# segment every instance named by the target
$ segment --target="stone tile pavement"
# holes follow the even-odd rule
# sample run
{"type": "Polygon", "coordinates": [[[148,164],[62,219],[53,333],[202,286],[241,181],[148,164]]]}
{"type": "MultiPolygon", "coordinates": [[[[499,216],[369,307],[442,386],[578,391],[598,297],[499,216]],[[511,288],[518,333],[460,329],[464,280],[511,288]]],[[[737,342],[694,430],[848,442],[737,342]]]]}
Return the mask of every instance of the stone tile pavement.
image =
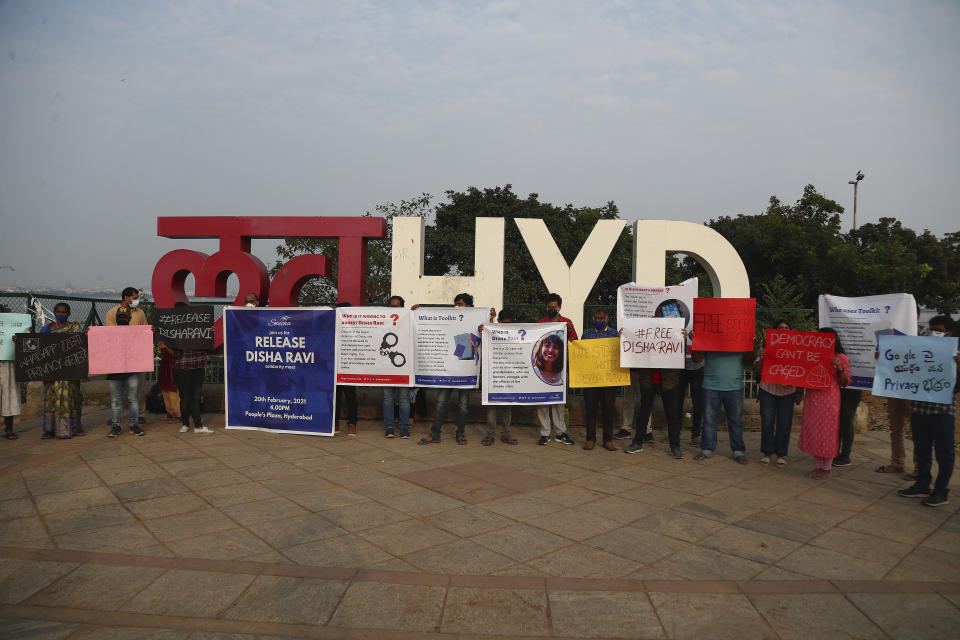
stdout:
{"type": "Polygon", "coordinates": [[[858,436],[853,466],[836,470],[827,482],[807,479],[812,461],[795,449],[785,469],[757,464],[757,434],[748,434],[749,466],[734,465],[722,438],[718,456],[704,463],[669,457],[662,430],[641,455],[559,445],[537,446],[534,427],[514,428],[520,445],[481,447],[482,427],[468,425],[469,445],[458,447],[448,433],[441,445],[417,446],[416,440],[384,439],[377,423],[360,421],[358,437],[324,438],[222,430],[222,416],[210,416],[215,435],[177,434],[178,425],[153,421],[144,437],[107,438],[103,411],[84,417],[89,436],[66,441],[41,441],[35,421],[21,424],[21,440],[0,444],[0,638],[170,639],[507,637],[600,638],[947,638],[960,634],[960,498],[936,510],[894,495],[903,480],[871,471],[889,452],[881,433],[858,436]]]}

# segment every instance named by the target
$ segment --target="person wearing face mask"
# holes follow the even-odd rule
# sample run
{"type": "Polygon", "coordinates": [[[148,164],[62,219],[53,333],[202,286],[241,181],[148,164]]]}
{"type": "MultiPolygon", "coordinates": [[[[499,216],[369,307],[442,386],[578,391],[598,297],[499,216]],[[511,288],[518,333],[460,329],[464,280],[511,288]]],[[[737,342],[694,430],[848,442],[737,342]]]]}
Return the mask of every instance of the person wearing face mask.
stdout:
{"type": "MultiPolygon", "coordinates": [[[[915,481],[913,485],[897,492],[899,496],[909,498],[922,498],[923,506],[936,507],[948,504],[949,485],[955,462],[955,431],[956,397],[957,389],[954,385],[954,396],[949,404],[917,401],[911,401],[911,428],[913,436],[916,461],[915,481]],[[938,464],[938,474],[930,491],[932,477],[932,449],[938,464]]],[[[939,315],[929,321],[930,335],[936,337],[949,337],[955,334],[956,323],[948,316],[939,315]]],[[[960,365],[960,355],[955,355],[953,360],[960,365]]]]}
{"type": "MultiPolygon", "coordinates": [[[[616,412],[615,406],[616,402],[617,387],[613,386],[589,387],[583,389],[584,403],[584,413],[586,420],[586,440],[582,448],[586,450],[592,450],[596,444],[596,425],[598,417],[602,420],[602,446],[609,451],[616,451],[617,447],[613,444],[613,431],[616,412]]],[[[608,338],[618,338],[618,331],[609,326],[607,312],[601,308],[593,313],[592,326],[586,329],[582,337],[583,340],[608,338]]]]}
{"type": "MultiPolygon", "coordinates": [[[[111,405],[112,413],[110,437],[116,437],[121,434],[122,408],[123,396],[126,396],[129,412],[129,431],[138,437],[146,434],[139,426],[140,408],[139,394],[141,373],[123,373],[108,375],[111,393],[111,405]]],[[[145,313],[139,308],[140,294],[135,287],[126,287],[122,292],[122,299],[120,304],[107,311],[104,326],[119,326],[128,325],[135,326],[148,324],[145,313]]]]}
{"type": "MultiPolygon", "coordinates": [[[[42,439],[58,438],[63,439],[86,435],[81,425],[82,394],[79,380],[58,380],[43,383],[42,426],[42,439]]],[[[69,321],[71,309],[67,302],[60,302],[54,308],[54,320],[41,328],[40,333],[82,333],[80,323],[69,321]]]]}
{"type": "MultiPolygon", "coordinates": [[[[540,436],[537,445],[547,445],[550,441],[551,425],[555,432],[555,440],[566,445],[574,445],[574,441],[569,437],[564,419],[565,406],[558,404],[538,405],[537,411],[540,424],[540,436]]],[[[562,305],[562,297],[555,293],[550,293],[546,299],[546,315],[537,322],[543,323],[552,322],[565,322],[567,326],[567,340],[577,340],[578,336],[572,321],[559,313],[562,305]]]]}
{"type": "Polygon", "coordinates": [[[259,297],[256,293],[251,292],[246,294],[244,301],[246,307],[256,307],[260,306],[259,297]]]}

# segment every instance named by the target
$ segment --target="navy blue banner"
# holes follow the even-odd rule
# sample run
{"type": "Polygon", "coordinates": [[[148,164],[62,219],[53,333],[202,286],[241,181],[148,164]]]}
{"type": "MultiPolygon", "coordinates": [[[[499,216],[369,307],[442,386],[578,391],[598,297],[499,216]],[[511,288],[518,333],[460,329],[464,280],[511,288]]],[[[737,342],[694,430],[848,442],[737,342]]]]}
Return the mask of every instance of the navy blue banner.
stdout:
{"type": "Polygon", "coordinates": [[[261,308],[228,308],[223,314],[225,326],[224,337],[226,403],[227,428],[268,430],[280,432],[332,436],[334,432],[334,405],[335,393],[334,370],[336,313],[333,309],[261,308]]]}
{"type": "Polygon", "coordinates": [[[563,402],[564,398],[563,392],[528,392],[524,393],[488,393],[488,403],[506,403],[519,404],[542,403],[550,403],[563,402]]]}

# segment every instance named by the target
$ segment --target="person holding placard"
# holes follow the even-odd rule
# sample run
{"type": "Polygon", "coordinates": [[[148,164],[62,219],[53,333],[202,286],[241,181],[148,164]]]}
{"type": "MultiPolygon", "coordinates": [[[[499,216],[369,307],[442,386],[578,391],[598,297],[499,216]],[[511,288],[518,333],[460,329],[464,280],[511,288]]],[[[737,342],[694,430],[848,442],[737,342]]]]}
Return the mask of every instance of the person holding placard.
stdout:
{"type": "MultiPolygon", "coordinates": [[[[845,352],[838,336],[835,345],[835,354],[831,361],[831,386],[826,389],[806,389],[805,393],[800,435],[797,447],[815,458],[815,469],[808,474],[813,479],[829,479],[833,459],[837,456],[840,424],[841,398],[841,389],[850,383],[850,361],[845,352]]],[[[829,327],[821,327],[817,331],[837,335],[836,330],[829,327]]]]}
{"type": "MultiPolygon", "coordinates": [[[[954,383],[952,403],[940,403],[916,401],[911,401],[911,428],[913,435],[916,464],[915,483],[911,486],[898,491],[898,496],[910,498],[922,498],[923,506],[936,507],[948,504],[949,484],[955,463],[955,420],[957,387],[954,383]],[[932,461],[931,448],[935,452],[938,468],[938,474],[934,483],[933,491],[929,491],[932,478],[932,461]]],[[[946,316],[938,316],[930,320],[930,336],[945,337],[954,336],[956,323],[946,316]]],[[[954,355],[954,361],[960,366],[960,355],[954,355]]]]}
{"type": "MultiPolygon", "coordinates": [[[[772,456],[777,455],[777,466],[782,467],[786,464],[795,403],[799,403],[801,396],[794,386],[766,382],[761,377],[757,397],[761,420],[761,448],[762,456],[760,463],[765,465],[769,464],[772,456]]],[[[756,374],[760,376],[763,370],[764,348],[761,346],[753,363],[756,374]]],[[[793,327],[785,320],[778,320],[773,327],[779,330],[789,330],[793,327]]]]}
{"type": "Polygon", "coordinates": [[[753,357],[753,351],[737,352],[706,351],[693,353],[694,360],[704,362],[703,398],[704,402],[704,423],[699,445],[701,451],[695,456],[694,460],[701,461],[709,459],[717,448],[717,433],[722,406],[726,416],[729,439],[733,457],[736,462],[743,465],[748,464],[742,432],[743,388],[743,367],[749,365],[753,357]]]}
{"type": "MultiPolygon", "coordinates": [[[[74,436],[82,436],[86,435],[81,425],[82,399],[80,380],[56,380],[43,383],[42,428],[42,439],[68,439],[74,436]]],[[[54,308],[54,320],[40,329],[40,333],[83,333],[80,324],[69,320],[71,309],[67,302],[60,302],[54,308]]]]}
{"type": "MultiPolygon", "coordinates": [[[[215,432],[202,423],[202,397],[205,372],[206,352],[197,350],[177,350],[171,349],[161,342],[159,346],[173,354],[172,374],[175,381],[179,396],[179,406],[182,424],[179,433],[190,433],[190,421],[192,416],[194,433],[205,434],[211,434],[215,432]]],[[[188,307],[185,302],[176,302],[175,308],[188,307]]]]}
{"type": "MultiPolygon", "coordinates": [[[[347,427],[347,435],[352,437],[357,435],[358,409],[358,400],[355,386],[337,384],[336,388],[335,407],[336,411],[335,420],[335,432],[339,432],[339,426],[341,418],[341,407],[345,407],[347,427]]],[[[338,302],[335,307],[340,308],[353,306],[351,302],[338,302]]],[[[393,437],[392,429],[386,437],[393,437]]]]}
{"type": "MultiPolygon", "coordinates": [[[[515,445],[519,442],[511,436],[510,429],[512,418],[512,407],[508,405],[504,406],[488,405],[487,410],[487,433],[481,444],[485,446],[489,446],[494,444],[498,412],[502,423],[502,428],[500,438],[501,442],[511,445],[515,445]]],[[[498,323],[513,323],[513,313],[503,308],[497,316],[498,323]]]]}
{"type": "MultiPolygon", "coordinates": [[[[415,393],[415,389],[407,387],[383,387],[382,408],[384,424],[384,434],[386,438],[395,438],[395,405],[399,405],[399,436],[403,439],[408,439],[410,435],[411,400],[415,393]]],[[[401,296],[395,295],[389,299],[388,306],[398,308],[404,307],[405,301],[401,296]]],[[[356,428],[354,423],[353,427],[354,433],[356,428]]]]}
{"type": "MultiPolygon", "coordinates": [[[[540,435],[537,445],[547,445],[550,441],[551,426],[555,434],[554,439],[562,444],[569,445],[575,444],[568,434],[564,418],[565,406],[560,404],[538,405],[537,411],[540,424],[540,435]]],[[[546,299],[546,316],[540,319],[538,323],[557,322],[565,322],[567,326],[567,340],[577,340],[578,336],[572,321],[559,314],[562,303],[562,297],[555,293],[550,293],[546,299]]],[[[548,350],[547,356],[553,355],[556,362],[556,350],[548,350]]],[[[563,364],[563,355],[561,350],[559,354],[560,368],[563,364]]],[[[538,364],[537,368],[539,374],[542,369],[538,364]]],[[[541,360],[546,361],[541,353],[541,360]]],[[[560,377],[562,381],[562,371],[560,377]]]]}
{"type": "MultiPolygon", "coordinates": [[[[9,440],[16,440],[19,436],[13,431],[13,418],[21,413],[20,393],[18,384],[15,379],[15,368],[13,360],[0,360],[0,413],[4,420],[4,437],[9,440]]],[[[9,309],[0,304],[0,313],[9,313],[9,309]]]]}
{"type": "MultiPolygon", "coordinates": [[[[603,447],[610,451],[616,451],[617,447],[613,444],[613,432],[616,410],[615,406],[617,387],[613,386],[587,387],[583,388],[584,406],[584,412],[586,420],[586,440],[582,448],[586,450],[592,450],[596,444],[596,425],[598,416],[602,422],[602,439],[603,447]]],[[[617,338],[619,334],[617,330],[609,326],[606,310],[600,309],[593,312],[592,326],[586,329],[582,337],[583,340],[610,338],[617,338]]]]}
{"type": "MultiPolygon", "coordinates": [[[[139,399],[140,373],[114,373],[107,376],[110,387],[112,412],[110,437],[118,437],[121,433],[122,411],[123,397],[127,396],[129,429],[133,435],[142,436],[146,434],[139,426],[139,399]]],[[[140,292],[135,287],[126,287],[122,292],[122,302],[108,311],[104,321],[104,326],[136,326],[148,324],[145,313],[139,307],[140,292]]]]}

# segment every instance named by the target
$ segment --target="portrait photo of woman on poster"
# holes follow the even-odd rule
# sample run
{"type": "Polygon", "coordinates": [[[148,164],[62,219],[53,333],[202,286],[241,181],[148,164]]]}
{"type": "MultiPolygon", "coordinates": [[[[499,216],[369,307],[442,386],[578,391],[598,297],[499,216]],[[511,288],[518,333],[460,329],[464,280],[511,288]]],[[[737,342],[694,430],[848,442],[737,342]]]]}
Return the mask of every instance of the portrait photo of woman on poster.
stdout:
{"type": "Polygon", "coordinates": [[[534,370],[539,378],[547,384],[557,386],[563,384],[564,350],[564,342],[561,331],[544,335],[535,345],[533,350],[532,359],[534,370]]]}

